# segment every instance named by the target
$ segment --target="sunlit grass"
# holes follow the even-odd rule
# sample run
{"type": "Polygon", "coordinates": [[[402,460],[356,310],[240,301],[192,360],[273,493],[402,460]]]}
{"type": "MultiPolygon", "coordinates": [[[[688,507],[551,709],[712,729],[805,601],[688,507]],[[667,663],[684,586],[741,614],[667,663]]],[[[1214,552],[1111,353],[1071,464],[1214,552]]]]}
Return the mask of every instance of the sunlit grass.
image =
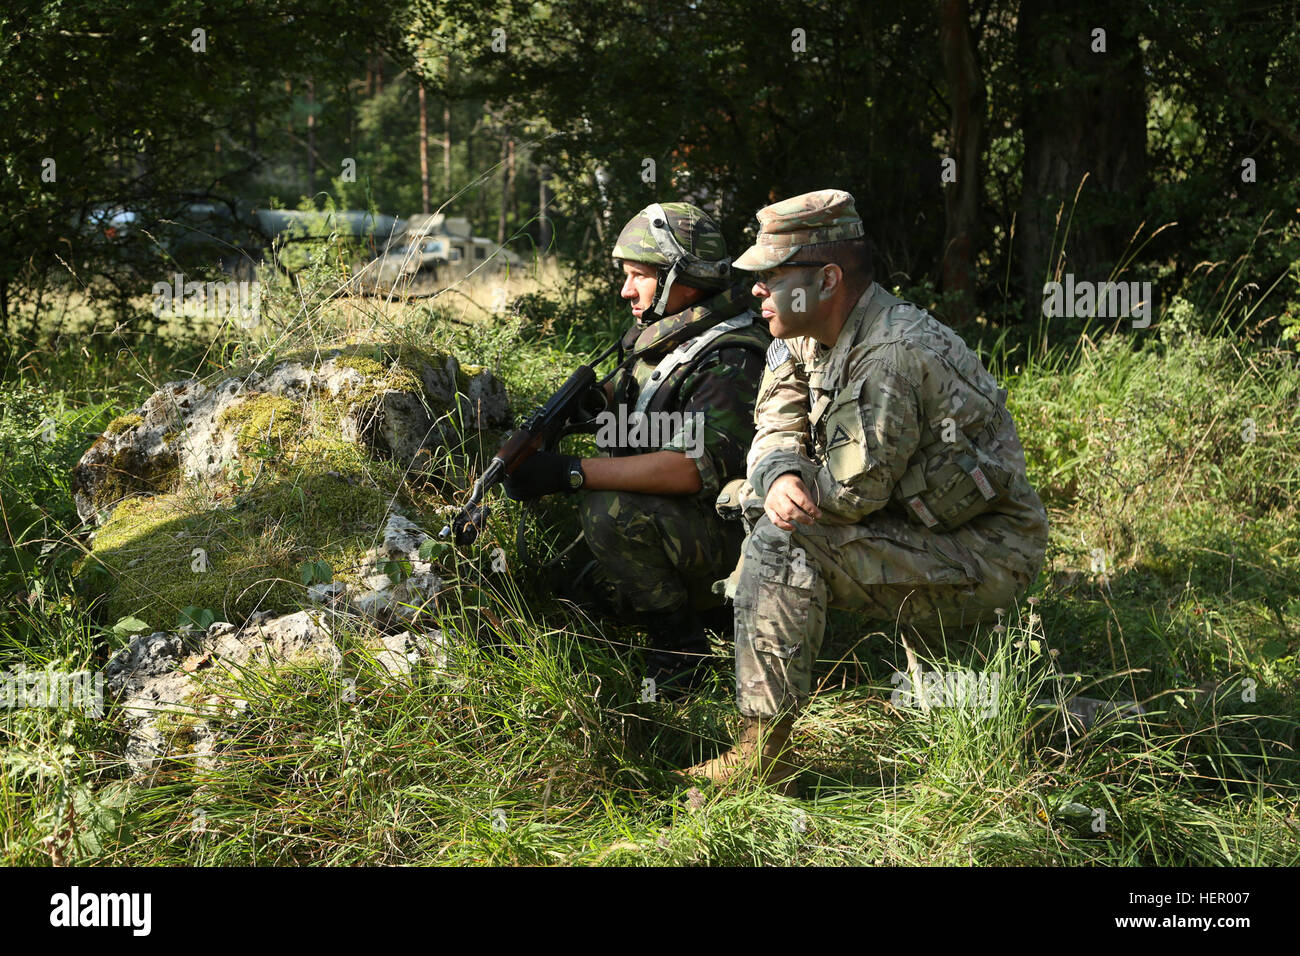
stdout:
{"type": "MultiPolygon", "coordinates": [[[[1295,746],[1300,560],[1295,494],[1300,475],[1300,414],[1293,354],[1191,334],[1137,348],[1115,336],[1000,373],[1053,523],[1048,567],[1027,601],[1007,610],[1004,629],[925,667],[999,674],[996,708],[938,707],[928,712],[890,703],[904,660],[892,633],[871,632],[849,614],[835,614],[817,675],[818,693],[795,727],[802,796],[792,800],[761,788],[694,789],[673,772],[726,744],[737,723],[728,676],[685,705],[642,701],[638,632],[590,621],[541,590],[513,543],[519,505],[498,503],[485,539],[448,559],[451,576],[431,624],[448,638],[449,660],[416,662],[409,676],[394,679],[367,650],[367,625],[339,625],[343,665],[250,670],[236,689],[248,707],[219,721],[227,746],[212,767],[180,748],[147,779],[132,780],[122,757],[122,720],[31,708],[0,711],[0,857],[9,864],[72,862],[139,865],[382,864],[506,864],[1295,865],[1300,859],[1295,746]],[[1045,702],[1077,694],[1142,702],[1147,716],[1075,728],[1045,702]],[[492,571],[493,548],[504,552],[509,572],[492,571]],[[1255,420],[1254,442],[1242,439],[1245,418],[1255,420]]],[[[498,371],[524,408],[560,380],[585,347],[562,277],[525,277],[508,295],[530,292],[553,304],[549,337],[533,323],[492,311],[492,287],[440,300],[337,299],[325,273],[304,287],[268,293],[264,328],[224,330],[174,349],[158,341],[116,358],[67,338],[9,370],[0,433],[5,526],[22,554],[5,566],[0,665],[95,670],[122,640],[72,599],[67,579],[76,525],[66,473],[94,434],[164,381],[191,372],[215,381],[233,368],[349,339],[442,348],[498,371]]],[[[563,504],[522,512],[533,550],[545,557],[562,545],[563,504]]],[[[425,489],[419,503],[426,529],[445,498],[425,489]]]]}

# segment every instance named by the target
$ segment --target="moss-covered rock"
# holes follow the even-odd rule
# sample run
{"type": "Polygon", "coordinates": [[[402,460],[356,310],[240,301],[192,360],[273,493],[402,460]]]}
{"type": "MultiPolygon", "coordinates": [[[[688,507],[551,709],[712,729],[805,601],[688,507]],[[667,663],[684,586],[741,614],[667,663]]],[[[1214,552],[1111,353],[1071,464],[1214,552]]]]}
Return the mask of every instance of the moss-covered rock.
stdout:
{"type": "Polygon", "coordinates": [[[304,422],[299,403],[275,394],[262,393],[226,408],[219,415],[219,427],[234,431],[238,450],[243,455],[251,455],[265,445],[280,451],[295,438],[303,427],[304,422]]]}
{"type": "Polygon", "coordinates": [[[133,614],[158,627],[174,626],[183,607],[209,608],[219,620],[239,622],[258,610],[290,610],[308,602],[300,568],[307,560],[328,562],[337,580],[364,589],[365,563],[392,511],[413,508],[404,486],[413,468],[443,471],[458,456],[495,447],[496,430],[509,422],[506,406],[470,413],[468,390],[479,396],[505,394],[490,372],[476,372],[459,388],[461,370],[455,358],[415,348],[356,345],[287,356],[265,373],[252,368],[209,387],[197,381],[168,383],[127,417],[117,434],[101,437],[73,471],[78,512],[98,525],[90,558],[79,570],[79,587],[86,596],[98,596],[107,620],[133,614]],[[479,424],[492,429],[491,442],[480,441],[479,424]]]}
{"type": "Polygon", "coordinates": [[[111,511],[122,502],[136,495],[166,493],[174,488],[178,477],[178,457],[175,449],[163,443],[153,448],[130,441],[117,441],[106,433],[87,453],[74,471],[74,493],[79,513],[83,519],[95,519],[111,511]]]}
{"type": "Polygon", "coordinates": [[[266,677],[252,675],[269,664],[282,676],[286,671],[327,669],[337,675],[346,653],[373,679],[386,683],[409,676],[415,663],[425,658],[438,668],[448,661],[450,643],[440,630],[379,634],[319,611],[300,611],[282,615],[260,614],[240,628],[221,621],[204,630],[160,631],[136,635],[107,662],[104,687],[116,706],[111,716],[125,737],[123,752],[126,763],[138,777],[163,770],[213,769],[235,743],[230,732],[238,714],[258,705],[263,698],[245,682],[250,676],[258,689],[266,677]]]}
{"type": "Polygon", "coordinates": [[[104,434],[114,436],[122,433],[141,424],[144,420],[142,416],[134,414],[127,414],[116,418],[106,426],[104,434]]]}
{"type": "Polygon", "coordinates": [[[158,627],[175,626],[180,609],[191,606],[213,610],[217,620],[242,621],[258,609],[297,607],[307,602],[299,568],[307,560],[328,562],[338,579],[360,584],[357,570],[390,509],[393,492],[376,486],[365,473],[320,471],[320,458],[296,477],[263,474],[241,493],[216,489],[211,498],[189,492],[127,499],[95,534],[93,557],[106,568],[112,584],[103,596],[108,621],[132,614],[158,627]]]}

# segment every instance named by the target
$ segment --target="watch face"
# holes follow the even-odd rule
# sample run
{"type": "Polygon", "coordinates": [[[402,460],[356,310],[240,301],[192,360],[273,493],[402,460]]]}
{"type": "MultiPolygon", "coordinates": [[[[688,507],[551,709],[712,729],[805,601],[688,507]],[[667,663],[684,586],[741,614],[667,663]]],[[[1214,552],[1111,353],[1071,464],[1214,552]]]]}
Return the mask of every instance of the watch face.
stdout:
{"type": "Polygon", "coordinates": [[[569,475],[569,482],[572,489],[578,489],[582,487],[584,483],[584,478],[580,464],[575,463],[570,470],[569,475]]]}

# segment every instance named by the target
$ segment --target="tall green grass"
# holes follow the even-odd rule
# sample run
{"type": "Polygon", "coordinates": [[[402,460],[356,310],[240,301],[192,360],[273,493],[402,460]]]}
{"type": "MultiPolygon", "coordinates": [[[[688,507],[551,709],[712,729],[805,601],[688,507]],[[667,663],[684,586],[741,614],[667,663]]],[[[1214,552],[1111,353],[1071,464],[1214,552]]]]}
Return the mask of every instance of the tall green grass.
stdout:
{"type": "MultiPolygon", "coordinates": [[[[1300,858],[1295,747],[1300,561],[1295,498],[1300,469],[1300,403],[1293,355],[1254,342],[1156,326],[1144,333],[1087,337],[1027,360],[993,353],[1053,525],[1047,565],[1031,596],[977,643],[926,662],[926,668],[999,674],[996,713],[969,706],[920,709],[890,703],[904,661],[894,638],[836,611],[815,677],[819,689],[794,730],[803,794],[794,800],[760,787],[694,788],[673,772],[727,745],[737,724],[728,675],[685,704],[641,700],[640,633],[591,621],[547,592],[514,546],[514,521],[523,517],[535,557],[546,558],[566,543],[563,503],[525,510],[501,501],[483,541],[449,559],[449,584],[430,623],[445,635],[450,655],[394,680],[367,650],[372,633],[360,622],[338,622],[343,664],[249,670],[222,689],[248,705],[214,720],[226,742],[215,763],[188,751],[186,715],[167,720],[174,753],[146,778],[132,779],[121,755],[124,723],[112,708],[102,721],[64,710],[0,710],[0,855],[7,864],[523,864],[1294,865],[1300,858]],[[1076,695],[1141,701],[1147,716],[1077,728],[1044,702],[1076,695]],[[500,547],[509,570],[493,571],[492,551],[500,547]],[[1254,441],[1242,439],[1245,418],[1254,419],[1254,441]]],[[[6,371],[0,438],[6,533],[21,556],[6,564],[0,667],[97,669],[124,640],[73,598],[67,576],[78,546],[66,472],[97,430],[171,377],[226,375],[231,367],[346,338],[440,346],[498,370],[523,405],[542,396],[577,358],[517,319],[452,323],[440,304],[337,301],[322,276],[317,290],[271,298],[265,329],[112,359],[63,340],[6,371]],[[38,436],[46,417],[56,420],[54,441],[38,436]]],[[[431,531],[444,500],[426,491],[419,515],[431,531]]]]}

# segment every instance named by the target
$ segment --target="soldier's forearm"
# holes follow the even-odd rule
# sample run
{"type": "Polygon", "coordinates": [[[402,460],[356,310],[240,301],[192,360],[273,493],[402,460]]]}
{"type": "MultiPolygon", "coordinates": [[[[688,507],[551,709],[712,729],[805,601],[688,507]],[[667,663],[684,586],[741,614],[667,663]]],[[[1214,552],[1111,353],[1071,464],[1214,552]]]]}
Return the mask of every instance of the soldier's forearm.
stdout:
{"type": "Polygon", "coordinates": [[[699,470],[695,462],[683,453],[674,451],[660,451],[624,457],[583,459],[582,466],[585,477],[584,489],[626,491],[654,494],[687,495],[699,492],[702,486],[699,470]]]}
{"type": "Polygon", "coordinates": [[[754,461],[749,468],[748,477],[756,492],[762,497],[766,496],[772,484],[783,474],[792,473],[798,475],[809,488],[813,487],[819,466],[794,448],[778,447],[754,461]]]}

